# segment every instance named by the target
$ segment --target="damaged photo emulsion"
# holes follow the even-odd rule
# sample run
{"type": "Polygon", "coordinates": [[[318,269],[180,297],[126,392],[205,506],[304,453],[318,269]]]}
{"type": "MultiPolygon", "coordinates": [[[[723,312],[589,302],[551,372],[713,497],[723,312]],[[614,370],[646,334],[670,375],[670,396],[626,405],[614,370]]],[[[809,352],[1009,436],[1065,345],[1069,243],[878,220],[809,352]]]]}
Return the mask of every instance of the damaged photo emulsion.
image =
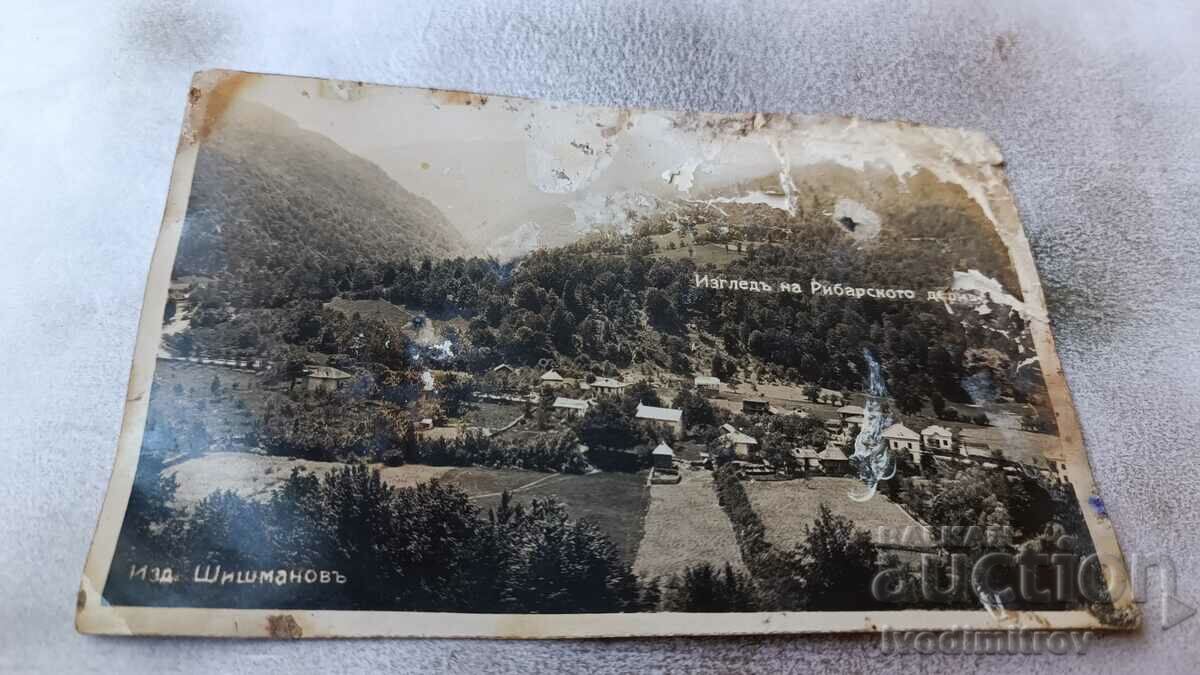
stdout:
{"type": "Polygon", "coordinates": [[[1123,627],[1135,622],[1128,600],[1105,591],[1125,573],[1114,535],[1097,497],[1052,342],[1039,283],[995,147],[975,132],[843,119],[754,114],[726,115],[584,108],[508,98],[213,71],[196,77],[146,298],[118,459],[80,595],[79,624],[84,632],[272,636],[285,617],[288,636],[449,635],[525,637],[879,630],[974,626],[1123,627]]]}

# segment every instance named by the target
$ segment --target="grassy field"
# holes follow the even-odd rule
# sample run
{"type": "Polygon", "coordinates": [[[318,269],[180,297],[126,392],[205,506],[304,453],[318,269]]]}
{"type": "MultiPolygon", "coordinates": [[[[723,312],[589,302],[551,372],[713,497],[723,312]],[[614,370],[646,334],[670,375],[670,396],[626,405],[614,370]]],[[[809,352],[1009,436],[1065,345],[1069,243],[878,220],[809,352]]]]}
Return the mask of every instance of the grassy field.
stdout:
{"type": "Polygon", "coordinates": [[[234,450],[247,449],[242,437],[253,430],[254,415],[261,414],[270,391],[263,386],[261,377],[255,374],[222,367],[174,361],[157,360],[151,395],[154,409],[181,423],[201,418],[210,435],[213,448],[234,450]],[[219,393],[214,396],[211,389],[215,377],[220,382],[219,393]]]}
{"type": "Polygon", "coordinates": [[[735,250],[730,250],[719,244],[704,244],[694,245],[690,252],[686,244],[682,242],[678,235],[672,234],[651,236],[661,248],[653,255],[661,258],[673,260],[678,260],[690,258],[698,265],[710,264],[719,267],[724,267],[746,255],[735,250]],[[675,249],[670,249],[668,245],[673,242],[677,245],[675,249]]]}
{"type": "Polygon", "coordinates": [[[364,318],[381,320],[387,323],[403,327],[410,325],[413,315],[405,309],[384,300],[352,300],[340,297],[336,297],[325,304],[326,307],[338,311],[347,316],[357,313],[364,318]]]}
{"type": "Polygon", "coordinates": [[[718,503],[711,472],[702,470],[694,471],[685,469],[682,473],[682,482],[674,485],[655,485],[650,488],[650,504],[646,519],[645,531],[634,566],[634,571],[644,578],[677,573],[689,565],[706,562],[721,566],[728,562],[738,569],[745,569],[730,521],[718,503]]]}
{"type": "MultiPolygon", "coordinates": [[[[334,462],[321,462],[240,452],[215,452],[182,461],[166,468],[162,474],[175,476],[178,484],[176,499],[181,506],[193,504],[217,490],[232,490],[244,498],[266,500],[295,469],[321,476],[345,464],[334,462]]],[[[441,477],[450,471],[452,467],[437,467],[418,465],[408,465],[400,467],[380,467],[383,480],[394,487],[410,487],[418,483],[441,477]]]]}
{"type": "MultiPolygon", "coordinates": [[[[539,482],[513,493],[516,502],[525,503],[535,498],[554,496],[564,503],[572,519],[585,519],[592,522],[612,540],[625,560],[632,563],[638,556],[639,542],[643,542],[643,532],[649,500],[649,492],[645,485],[645,473],[601,472],[584,475],[560,474],[542,474],[535,472],[506,472],[506,474],[521,474],[539,482]]],[[[474,501],[483,509],[492,508],[499,504],[500,498],[495,487],[481,483],[478,489],[492,492],[492,496],[481,496],[474,501]]],[[[497,485],[506,485],[508,489],[514,489],[508,482],[510,475],[494,479],[497,485]]],[[[453,482],[463,479],[457,475],[448,475],[445,480],[453,482]]],[[[464,469],[471,472],[493,471],[482,469],[464,469]]],[[[470,481],[482,480],[473,476],[470,481]]]]}
{"type": "Polygon", "coordinates": [[[867,529],[875,539],[880,527],[893,528],[892,532],[898,532],[907,527],[919,527],[918,523],[897,505],[879,492],[867,502],[859,502],[849,499],[848,493],[862,490],[862,483],[855,479],[847,478],[820,477],[807,480],[775,481],[748,481],[743,484],[754,508],[763,521],[768,541],[779,547],[790,548],[804,540],[806,526],[810,526],[817,516],[820,503],[826,504],[834,514],[846,517],[853,521],[856,527],[867,529]]]}
{"type": "Polygon", "coordinates": [[[524,413],[524,407],[518,404],[482,402],[478,402],[463,416],[462,421],[469,426],[478,427],[484,427],[492,429],[500,429],[511,423],[524,413]]]}

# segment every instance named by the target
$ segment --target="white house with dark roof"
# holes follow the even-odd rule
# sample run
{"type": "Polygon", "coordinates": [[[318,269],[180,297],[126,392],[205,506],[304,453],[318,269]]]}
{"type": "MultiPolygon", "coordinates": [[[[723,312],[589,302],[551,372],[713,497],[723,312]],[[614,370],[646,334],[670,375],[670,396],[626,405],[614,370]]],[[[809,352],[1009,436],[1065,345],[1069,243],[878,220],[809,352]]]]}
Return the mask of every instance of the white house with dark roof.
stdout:
{"type": "Polygon", "coordinates": [[[694,379],[694,384],[697,390],[702,393],[713,394],[719,393],[722,383],[720,379],[714,376],[696,375],[694,379]]]}
{"type": "Polygon", "coordinates": [[[552,408],[563,411],[570,417],[574,417],[586,413],[589,403],[585,400],[576,399],[565,397],[557,397],[552,404],[552,408]]]}
{"type": "Polygon", "coordinates": [[[953,434],[951,430],[945,427],[938,425],[932,425],[923,429],[921,432],[922,443],[925,449],[936,452],[940,452],[947,453],[951,452],[953,445],[953,434]]]}
{"type": "Polygon", "coordinates": [[[837,412],[843,421],[848,421],[849,418],[856,417],[862,418],[865,413],[864,409],[860,406],[854,405],[846,405],[838,408],[837,412]]]}
{"type": "Polygon", "coordinates": [[[332,391],[342,388],[353,375],[331,366],[315,365],[310,365],[305,367],[306,388],[311,391],[332,391]]]}
{"type": "Polygon", "coordinates": [[[807,446],[803,447],[795,448],[791,451],[792,455],[806,471],[817,470],[821,467],[819,454],[813,447],[807,446]]]}
{"type": "Polygon", "coordinates": [[[921,435],[901,423],[894,423],[882,432],[881,437],[887,442],[889,449],[895,453],[908,452],[915,463],[919,463],[922,450],[921,445],[921,435]]]}
{"type": "Polygon", "coordinates": [[[600,395],[618,395],[628,385],[618,380],[607,377],[597,377],[594,381],[588,384],[588,388],[594,390],[600,395]]]}
{"type": "Polygon", "coordinates": [[[756,451],[755,449],[758,444],[757,440],[753,437],[734,429],[733,431],[728,431],[722,438],[724,443],[729,447],[733,449],[736,456],[740,459],[747,459],[756,451]]]}
{"type": "Polygon", "coordinates": [[[828,444],[818,455],[821,467],[826,473],[833,474],[843,474],[848,472],[850,468],[848,458],[842,449],[833,444],[828,444]]]}
{"type": "Polygon", "coordinates": [[[636,419],[649,422],[655,426],[668,432],[676,437],[681,436],[683,431],[682,418],[682,410],[652,406],[639,403],[635,415],[636,419]]]}

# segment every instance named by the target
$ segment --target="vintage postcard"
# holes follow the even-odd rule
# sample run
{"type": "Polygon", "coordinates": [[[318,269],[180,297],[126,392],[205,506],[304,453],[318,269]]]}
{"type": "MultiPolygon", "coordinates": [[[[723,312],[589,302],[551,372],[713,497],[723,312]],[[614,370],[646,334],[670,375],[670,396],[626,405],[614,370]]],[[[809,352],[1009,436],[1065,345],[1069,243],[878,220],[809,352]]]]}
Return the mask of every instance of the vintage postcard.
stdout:
{"type": "Polygon", "coordinates": [[[1122,556],[1094,484],[1053,342],[1038,277],[996,146],[977,132],[831,117],[609,109],[464,93],[213,70],[195,77],[146,294],[115,467],[78,597],[77,624],[83,633],[260,637],[461,636],[514,638],[841,632],[894,629],[1127,628],[1139,623],[1122,556]]]}

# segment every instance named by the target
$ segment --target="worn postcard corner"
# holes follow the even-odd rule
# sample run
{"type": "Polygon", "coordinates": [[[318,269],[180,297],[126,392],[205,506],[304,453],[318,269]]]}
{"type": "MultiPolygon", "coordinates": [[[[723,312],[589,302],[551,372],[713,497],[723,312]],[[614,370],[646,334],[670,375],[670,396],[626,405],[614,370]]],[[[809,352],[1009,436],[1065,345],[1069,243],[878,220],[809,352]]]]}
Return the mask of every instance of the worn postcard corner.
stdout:
{"type": "Polygon", "coordinates": [[[1124,560],[1097,491],[1051,334],[1040,283],[995,144],[979,132],[833,117],[608,109],[477,94],[226,71],[202,71],[193,78],[162,226],[148,280],[116,462],[77,600],[77,627],[83,633],[281,638],[401,636],[535,638],[855,632],[896,630],[1127,629],[1139,624],[1124,560]]]}

